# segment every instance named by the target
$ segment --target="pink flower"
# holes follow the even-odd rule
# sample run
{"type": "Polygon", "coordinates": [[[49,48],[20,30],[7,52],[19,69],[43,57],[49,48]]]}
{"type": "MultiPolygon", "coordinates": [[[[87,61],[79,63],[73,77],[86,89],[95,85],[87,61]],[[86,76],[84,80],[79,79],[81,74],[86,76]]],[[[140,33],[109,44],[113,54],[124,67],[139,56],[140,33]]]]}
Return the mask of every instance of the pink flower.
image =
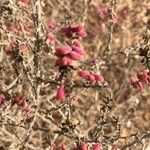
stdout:
{"type": "Polygon", "coordinates": [[[143,86],[141,82],[139,80],[135,80],[131,79],[131,86],[136,89],[139,90],[143,90],[143,86]]]}
{"type": "Polygon", "coordinates": [[[71,64],[73,60],[65,56],[66,57],[61,58],[56,60],[55,66],[60,66],[58,67],[62,66],[66,66],[71,65],[71,64]]]}
{"type": "Polygon", "coordinates": [[[87,144],[82,144],[81,146],[81,150],[88,150],[88,148],[87,144]]]}
{"type": "Polygon", "coordinates": [[[80,71],[79,74],[80,77],[87,79],[90,74],[90,72],[88,71],[80,71]]]}
{"type": "Polygon", "coordinates": [[[55,54],[59,56],[60,54],[62,56],[68,54],[72,51],[72,48],[70,46],[66,45],[65,46],[59,47],[55,49],[56,51],[56,53],[55,54]]]}
{"type": "Polygon", "coordinates": [[[104,79],[102,75],[98,74],[93,74],[95,78],[96,81],[99,82],[104,82],[104,79]]]}
{"type": "Polygon", "coordinates": [[[91,150],[101,150],[102,148],[101,144],[95,144],[92,148],[91,150]]]}
{"type": "Polygon", "coordinates": [[[57,99],[63,102],[64,102],[66,97],[65,88],[63,87],[59,87],[57,90],[56,97],[57,99]]]}
{"type": "Polygon", "coordinates": [[[75,60],[79,60],[77,61],[81,60],[82,57],[81,56],[78,52],[72,51],[67,55],[70,59],[75,60]]]}
{"type": "Polygon", "coordinates": [[[2,93],[0,93],[0,108],[3,104],[4,106],[5,99],[5,95],[2,93]]]}

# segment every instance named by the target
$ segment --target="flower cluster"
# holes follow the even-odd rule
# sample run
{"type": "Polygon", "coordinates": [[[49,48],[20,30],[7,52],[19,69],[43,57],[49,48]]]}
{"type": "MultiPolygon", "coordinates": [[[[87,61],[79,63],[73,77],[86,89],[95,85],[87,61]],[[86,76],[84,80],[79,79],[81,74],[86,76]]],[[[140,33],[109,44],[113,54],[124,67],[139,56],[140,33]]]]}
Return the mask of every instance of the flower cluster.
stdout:
{"type": "MultiPolygon", "coordinates": [[[[83,60],[85,53],[84,47],[82,45],[78,39],[78,37],[85,37],[87,34],[84,29],[81,25],[74,26],[72,25],[68,25],[70,26],[63,27],[61,30],[61,32],[63,32],[66,38],[69,38],[69,40],[67,44],[62,46],[58,47],[55,48],[55,54],[57,57],[58,58],[55,63],[55,66],[60,67],[68,66],[72,66],[77,62],[83,60]]],[[[62,86],[57,89],[56,96],[57,99],[63,102],[65,100],[66,94],[65,88],[62,86]]]]}
{"type": "Polygon", "coordinates": [[[103,83],[104,81],[104,77],[102,75],[90,72],[91,71],[88,71],[84,70],[86,71],[81,71],[79,72],[79,76],[91,82],[92,83],[99,83],[97,82],[103,83]]]}
{"type": "Polygon", "coordinates": [[[55,66],[61,67],[62,66],[68,66],[73,65],[73,62],[81,61],[84,58],[85,52],[84,48],[80,42],[77,38],[78,37],[85,37],[87,34],[84,29],[81,25],[75,26],[74,26],[68,25],[70,26],[63,27],[61,30],[67,38],[70,38],[68,44],[66,45],[64,45],[60,47],[56,47],[55,50],[56,50],[55,55],[59,58],[56,61],[55,66]]]}
{"type": "Polygon", "coordinates": [[[138,73],[137,74],[137,79],[131,79],[131,86],[136,89],[139,90],[143,90],[144,85],[149,84],[150,82],[150,73],[146,70],[144,70],[138,73]]]}
{"type": "Polygon", "coordinates": [[[61,66],[67,66],[72,65],[74,61],[78,61],[82,60],[85,54],[85,51],[83,47],[79,41],[77,40],[73,40],[70,46],[69,45],[65,45],[61,47],[57,47],[56,50],[55,55],[59,58],[56,61],[55,65],[60,67],[61,66]]]}
{"type": "Polygon", "coordinates": [[[81,37],[86,37],[87,35],[87,34],[84,28],[82,27],[84,26],[78,25],[73,26],[75,25],[70,25],[68,26],[67,26],[61,29],[61,32],[63,32],[67,38],[78,37],[78,36],[81,37]]]}

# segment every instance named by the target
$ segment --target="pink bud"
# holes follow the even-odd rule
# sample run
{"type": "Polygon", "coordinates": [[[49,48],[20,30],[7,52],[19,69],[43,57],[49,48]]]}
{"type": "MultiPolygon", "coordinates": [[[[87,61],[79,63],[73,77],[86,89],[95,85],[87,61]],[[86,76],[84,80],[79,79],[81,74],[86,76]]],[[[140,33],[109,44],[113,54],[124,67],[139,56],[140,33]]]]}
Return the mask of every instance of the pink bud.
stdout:
{"type": "Polygon", "coordinates": [[[92,148],[91,150],[101,150],[102,148],[101,144],[95,144],[92,148]]]}
{"type": "Polygon", "coordinates": [[[77,46],[72,49],[72,50],[80,54],[81,55],[85,55],[85,49],[84,51],[83,47],[77,47],[77,46]]]}
{"type": "Polygon", "coordinates": [[[4,106],[5,97],[6,96],[2,93],[0,93],[0,108],[3,104],[4,106]]]}
{"type": "Polygon", "coordinates": [[[55,49],[56,51],[56,53],[54,54],[59,55],[64,55],[69,54],[72,50],[72,48],[70,46],[66,45],[65,46],[59,47],[55,49]]]}
{"type": "Polygon", "coordinates": [[[88,71],[80,71],[79,74],[80,77],[87,79],[90,74],[90,72],[88,71]]]}
{"type": "Polygon", "coordinates": [[[76,40],[74,41],[73,42],[73,46],[72,50],[77,52],[82,55],[86,54],[85,53],[85,51],[81,43],[77,40],[76,40]]]}
{"type": "Polygon", "coordinates": [[[77,26],[72,28],[72,31],[76,33],[78,35],[82,37],[85,37],[87,34],[85,31],[83,26],[79,25],[77,26]]]}
{"type": "Polygon", "coordinates": [[[71,65],[72,61],[73,60],[69,58],[65,56],[66,57],[61,58],[56,60],[55,66],[60,66],[58,67],[62,66],[66,66],[71,65]]]}
{"type": "Polygon", "coordinates": [[[95,76],[95,80],[98,82],[104,82],[104,79],[102,75],[98,74],[92,74],[95,76]]]}
{"type": "Polygon", "coordinates": [[[72,51],[68,54],[68,56],[69,58],[75,60],[81,60],[81,56],[78,52],[72,51]]]}
{"type": "Polygon", "coordinates": [[[57,99],[63,102],[65,101],[66,95],[64,87],[59,87],[57,90],[57,94],[56,95],[57,99]]]}
{"type": "Polygon", "coordinates": [[[87,144],[82,144],[81,146],[81,150],[88,150],[88,148],[87,144]]]}
{"type": "Polygon", "coordinates": [[[96,79],[95,81],[95,76],[92,74],[91,73],[88,77],[88,79],[91,83],[95,83],[96,79]]]}
{"type": "Polygon", "coordinates": [[[81,31],[77,32],[77,36],[78,35],[81,37],[86,37],[87,35],[87,33],[83,30],[79,30],[81,31]]]}

